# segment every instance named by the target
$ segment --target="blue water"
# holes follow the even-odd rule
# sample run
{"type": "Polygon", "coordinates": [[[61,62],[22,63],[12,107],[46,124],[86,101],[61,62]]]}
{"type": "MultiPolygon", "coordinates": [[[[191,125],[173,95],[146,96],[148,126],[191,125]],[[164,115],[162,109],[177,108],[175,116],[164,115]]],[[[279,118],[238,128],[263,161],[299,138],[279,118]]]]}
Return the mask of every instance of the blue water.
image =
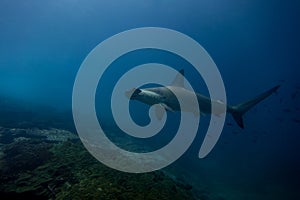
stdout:
{"type": "MultiPolygon", "coordinates": [[[[183,177],[198,187],[208,189],[217,196],[221,196],[227,199],[295,199],[295,189],[299,188],[300,168],[299,143],[300,113],[300,67],[299,53],[300,49],[300,32],[299,19],[300,5],[298,1],[258,0],[210,0],[200,1],[194,0],[178,1],[166,0],[162,1],[154,0],[143,1],[133,0],[128,1],[66,0],[55,1],[49,0],[42,1],[34,0],[0,0],[0,97],[28,103],[32,105],[42,105],[61,110],[70,110],[72,102],[72,89],[76,74],[83,60],[94,47],[109,37],[120,32],[134,28],[151,26],[169,28],[179,31],[193,38],[203,46],[215,61],[221,73],[227,91],[227,101],[231,104],[236,104],[248,99],[276,85],[281,84],[280,90],[245,115],[245,130],[240,129],[228,115],[221,138],[215,148],[207,158],[201,160],[196,157],[204,136],[205,127],[200,129],[196,139],[186,154],[168,169],[178,176],[183,177]]],[[[108,87],[100,89],[107,98],[113,84],[122,73],[136,65],[149,62],[159,62],[172,66],[178,70],[184,67],[187,76],[197,91],[207,95],[207,89],[199,76],[195,76],[186,62],[167,53],[152,50],[152,52],[141,51],[133,53],[127,57],[116,62],[127,66],[121,70],[113,67],[107,71],[105,80],[108,87]]],[[[136,120],[145,125],[149,119],[144,114],[148,107],[138,103],[132,108],[140,111],[136,120]]],[[[111,124],[109,106],[101,108],[108,101],[107,99],[95,106],[103,112],[98,117],[106,117],[111,124]]],[[[171,132],[172,126],[168,125],[167,132],[171,132]]],[[[208,117],[204,117],[203,124],[207,123],[208,117]]],[[[162,139],[162,144],[172,137],[162,139]]]]}

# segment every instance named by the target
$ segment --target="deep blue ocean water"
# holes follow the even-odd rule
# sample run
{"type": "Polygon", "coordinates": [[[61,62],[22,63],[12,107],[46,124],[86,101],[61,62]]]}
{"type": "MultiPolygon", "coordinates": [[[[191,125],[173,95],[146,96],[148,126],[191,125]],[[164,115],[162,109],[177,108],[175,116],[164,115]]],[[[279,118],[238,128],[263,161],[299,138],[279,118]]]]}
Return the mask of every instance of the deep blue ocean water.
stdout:
{"type": "MultiPolygon", "coordinates": [[[[185,1],[157,0],[140,1],[136,0],[123,1],[43,0],[0,0],[0,99],[14,99],[14,102],[26,102],[15,108],[24,106],[33,112],[44,112],[33,109],[36,104],[64,111],[70,111],[72,103],[72,90],[76,74],[83,60],[94,47],[110,36],[129,29],[149,26],[169,28],[183,33],[193,38],[205,48],[219,68],[226,88],[228,104],[236,104],[248,99],[276,85],[281,84],[280,90],[245,115],[245,130],[240,129],[228,115],[222,135],[214,150],[204,159],[198,159],[197,155],[205,133],[205,127],[201,128],[191,148],[175,163],[167,168],[177,176],[181,176],[199,187],[207,188],[212,192],[227,199],[296,199],[296,190],[300,185],[300,157],[299,153],[300,107],[300,62],[299,58],[300,48],[300,24],[299,19],[300,3],[293,0],[287,2],[276,0],[272,1],[246,0],[242,1],[234,0],[206,0],[202,1],[190,0],[185,1]]],[[[103,80],[108,87],[98,89],[96,98],[108,97],[114,82],[124,72],[135,65],[151,62],[160,62],[171,66],[178,70],[184,67],[187,76],[197,91],[207,95],[207,89],[199,76],[195,76],[187,63],[165,52],[151,50],[134,52],[119,60],[107,72],[103,80]],[[119,64],[128,67],[121,70],[115,67],[119,64]]],[[[102,112],[98,117],[108,119],[108,125],[113,126],[110,113],[105,105],[109,101],[104,98],[103,102],[98,101],[97,108],[102,112]]],[[[131,108],[140,111],[136,120],[145,125],[149,119],[142,113],[147,111],[147,106],[138,103],[131,108]]],[[[156,144],[165,143],[172,135],[162,139],[154,138],[156,144]]],[[[172,132],[173,124],[168,124],[167,132],[172,132]]],[[[202,117],[204,125],[210,117],[202,117]]]]}

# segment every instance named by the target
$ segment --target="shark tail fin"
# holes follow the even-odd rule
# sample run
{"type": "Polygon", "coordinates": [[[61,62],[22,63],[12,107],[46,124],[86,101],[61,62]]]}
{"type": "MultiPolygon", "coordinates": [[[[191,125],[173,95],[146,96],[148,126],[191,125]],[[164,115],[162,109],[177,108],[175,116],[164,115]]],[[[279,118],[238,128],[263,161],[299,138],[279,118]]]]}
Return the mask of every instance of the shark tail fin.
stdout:
{"type": "Polygon", "coordinates": [[[243,117],[244,114],[253,107],[257,104],[277,91],[280,86],[281,85],[278,85],[266,91],[252,99],[234,106],[228,106],[228,112],[231,113],[234,119],[238,125],[242,128],[244,128],[243,117]]]}

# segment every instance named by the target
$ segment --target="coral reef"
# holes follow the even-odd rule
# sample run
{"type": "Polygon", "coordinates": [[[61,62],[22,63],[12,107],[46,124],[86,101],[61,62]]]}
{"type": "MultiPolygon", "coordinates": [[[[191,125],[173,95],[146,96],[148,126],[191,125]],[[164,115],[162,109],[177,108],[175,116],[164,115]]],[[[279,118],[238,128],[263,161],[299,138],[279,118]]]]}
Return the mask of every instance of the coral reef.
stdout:
{"type": "Polygon", "coordinates": [[[195,199],[192,186],[175,180],[171,178],[163,172],[159,171],[142,174],[132,174],[120,172],[107,167],[102,164],[90,155],[83,146],[79,140],[50,140],[51,136],[58,133],[68,138],[69,132],[56,129],[44,130],[22,129],[10,129],[0,128],[1,138],[5,138],[5,134],[10,134],[11,138],[10,142],[0,140],[0,171],[1,175],[0,180],[0,187],[1,199],[96,199],[117,199],[115,200],[129,199],[195,199]],[[31,137],[25,134],[29,134],[31,137]]]}

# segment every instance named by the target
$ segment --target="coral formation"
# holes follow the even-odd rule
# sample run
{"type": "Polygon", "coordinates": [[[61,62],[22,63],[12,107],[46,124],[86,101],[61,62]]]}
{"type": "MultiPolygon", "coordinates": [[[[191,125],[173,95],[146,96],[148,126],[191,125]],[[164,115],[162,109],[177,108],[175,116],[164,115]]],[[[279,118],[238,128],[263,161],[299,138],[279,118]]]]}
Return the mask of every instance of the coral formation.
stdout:
{"type": "Polygon", "coordinates": [[[48,136],[57,133],[68,136],[68,132],[55,129],[45,130],[36,130],[38,133],[31,133],[35,130],[5,129],[0,130],[2,136],[9,133],[17,138],[12,138],[11,142],[1,144],[0,169],[1,174],[0,181],[0,187],[1,199],[22,199],[26,198],[33,199],[120,199],[179,199],[194,199],[193,190],[191,186],[177,181],[171,178],[161,171],[142,174],[130,174],[114,170],[103,165],[88,153],[79,140],[51,140],[47,137],[42,137],[24,138],[24,133],[30,133],[31,136],[48,136]]]}

